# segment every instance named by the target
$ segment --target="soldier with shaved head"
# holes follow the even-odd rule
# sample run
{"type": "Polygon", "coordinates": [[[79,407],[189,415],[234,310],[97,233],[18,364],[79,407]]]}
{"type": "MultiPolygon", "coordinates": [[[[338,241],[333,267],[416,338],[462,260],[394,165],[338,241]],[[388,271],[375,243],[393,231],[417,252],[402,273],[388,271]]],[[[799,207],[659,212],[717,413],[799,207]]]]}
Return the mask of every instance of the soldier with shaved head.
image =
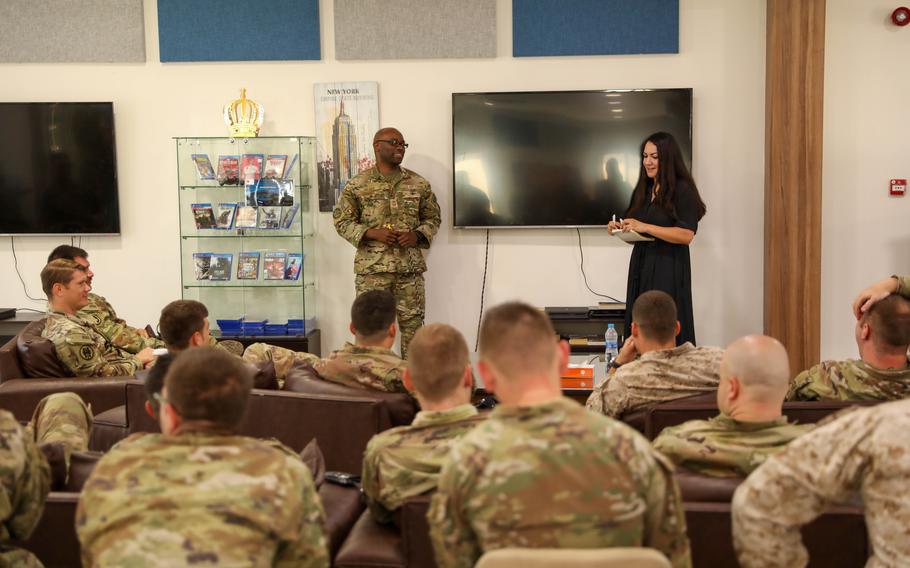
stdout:
{"type": "Polygon", "coordinates": [[[807,432],[813,426],[790,424],[780,411],[788,387],[789,367],[787,352],[780,342],[768,336],[754,335],[741,338],[728,345],[720,364],[720,382],[717,393],[717,401],[721,414],[709,420],[693,420],[664,430],[654,442],[654,447],[681,467],[707,475],[723,477],[747,476],[770,455],[780,450],[795,438],[807,432]]]}

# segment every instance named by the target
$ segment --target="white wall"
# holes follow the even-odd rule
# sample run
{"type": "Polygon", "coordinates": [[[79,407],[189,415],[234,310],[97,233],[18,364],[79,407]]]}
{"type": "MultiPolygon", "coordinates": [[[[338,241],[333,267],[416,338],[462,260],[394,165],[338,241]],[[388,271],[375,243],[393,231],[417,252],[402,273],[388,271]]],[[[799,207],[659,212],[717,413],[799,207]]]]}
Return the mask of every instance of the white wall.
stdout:
{"type": "MultiPolygon", "coordinates": [[[[174,136],[218,136],[226,132],[221,119],[221,105],[236,97],[241,86],[267,109],[263,134],[313,134],[313,82],[379,80],[382,124],[398,126],[412,145],[404,164],[430,179],[444,211],[444,224],[429,254],[428,321],[447,321],[459,327],[473,345],[477,323],[483,260],[483,232],[451,230],[451,137],[450,96],[451,92],[666,87],[694,88],[694,173],[709,211],[692,246],[695,317],[700,344],[722,344],[741,334],[762,330],[762,286],[765,0],[681,0],[680,5],[680,55],[662,55],[512,59],[511,54],[511,1],[497,0],[499,57],[489,60],[335,62],[332,1],[321,0],[323,61],[315,62],[164,64],[158,62],[156,1],[146,0],[147,63],[128,65],[93,64],[0,65],[3,82],[0,99],[7,101],[114,100],[121,195],[122,236],[83,238],[96,272],[95,286],[131,324],[154,323],[162,305],[180,295],[178,224],[174,136]]],[[[582,282],[574,230],[515,230],[492,232],[486,306],[517,297],[539,305],[582,305],[596,302],[582,282]]],[[[319,217],[320,314],[324,349],[347,339],[348,307],[353,298],[352,247],[335,235],[329,213],[319,217]]],[[[584,230],[585,261],[591,287],[623,298],[630,247],[594,230],[584,230]]],[[[48,250],[65,239],[26,237],[16,239],[20,267],[32,296],[41,296],[38,276],[48,250]]],[[[0,280],[0,305],[41,308],[44,303],[27,301],[14,274],[8,239],[0,242],[0,266],[6,267],[6,277],[0,280]]],[[[406,30],[389,30],[389,41],[407,41],[406,30]]]]}
{"type": "Polygon", "coordinates": [[[910,58],[910,27],[896,27],[890,21],[890,12],[900,4],[887,0],[827,0],[825,73],[822,259],[822,358],[857,357],[850,306],[857,293],[869,284],[894,273],[910,275],[910,196],[898,198],[888,196],[888,181],[893,178],[910,178],[910,157],[908,147],[910,75],[907,71],[907,62],[910,58]]]}

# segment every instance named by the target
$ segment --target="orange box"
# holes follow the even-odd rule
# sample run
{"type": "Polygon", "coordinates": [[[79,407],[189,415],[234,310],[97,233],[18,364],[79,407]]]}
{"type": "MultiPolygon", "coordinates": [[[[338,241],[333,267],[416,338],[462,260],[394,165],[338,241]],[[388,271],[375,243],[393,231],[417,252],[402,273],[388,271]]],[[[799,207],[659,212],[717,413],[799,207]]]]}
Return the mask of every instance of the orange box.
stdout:
{"type": "Polygon", "coordinates": [[[594,367],[590,365],[570,365],[566,371],[561,375],[561,388],[566,389],[593,389],[594,385],[594,367]]]}

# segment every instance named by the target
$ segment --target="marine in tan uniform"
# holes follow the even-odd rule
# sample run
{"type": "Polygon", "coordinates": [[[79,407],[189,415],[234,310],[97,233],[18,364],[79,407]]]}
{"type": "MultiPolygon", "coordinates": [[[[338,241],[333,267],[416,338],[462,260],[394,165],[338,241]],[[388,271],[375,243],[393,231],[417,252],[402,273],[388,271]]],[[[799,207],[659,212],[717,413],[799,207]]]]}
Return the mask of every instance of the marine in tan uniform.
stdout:
{"type": "Polygon", "coordinates": [[[414,393],[422,408],[411,425],[391,429],[374,436],[368,444],[363,463],[362,486],[368,507],[377,521],[386,522],[391,520],[393,511],[399,508],[404,500],[435,489],[439,473],[453,443],[484,419],[470,402],[473,389],[473,377],[467,345],[462,335],[454,328],[445,324],[431,324],[418,330],[411,344],[408,369],[404,370],[404,385],[414,393]]]}
{"type": "Polygon", "coordinates": [[[136,434],[120,442],[100,460],[83,489],[75,517],[84,566],[186,566],[190,565],[327,567],[329,563],[323,512],[310,471],[295,453],[284,447],[233,434],[243,416],[253,382],[247,367],[236,358],[214,348],[204,347],[179,353],[166,375],[159,416],[163,434],[136,434]]]}
{"type": "Polygon", "coordinates": [[[540,311],[522,303],[506,303],[488,311],[480,330],[480,359],[478,367],[485,385],[501,402],[482,423],[455,443],[442,469],[428,517],[437,562],[440,567],[471,567],[484,552],[505,547],[554,548],[652,547],[666,555],[674,566],[691,566],[685,520],[671,465],[642,436],[622,423],[591,412],[562,395],[559,376],[568,364],[568,343],[556,341],[551,323],[540,311]]]}
{"type": "Polygon", "coordinates": [[[910,539],[906,536],[910,521],[910,417],[910,399],[855,410],[839,417],[792,442],[787,448],[771,457],[748,477],[735,493],[732,508],[734,546],[741,566],[746,568],[794,566],[805,566],[808,559],[799,528],[832,506],[846,502],[858,494],[862,499],[872,555],[866,567],[910,566],[910,539]]]}
{"type": "Polygon", "coordinates": [[[855,326],[855,337],[861,360],[824,361],[796,376],[791,383],[787,400],[895,400],[910,397],[910,365],[907,354],[910,343],[910,301],[898,295],[889,295],[871,305],[858,319],[855,326]]]}
{"type": "Polygon", "coordinates": [[[373,145],[377,165],[360,173],[347,183],[340,196],[333,213],[335,228],[339,235],[357,248],[354,265],[356,291],[358,295],[369,290],[381,289],[391,292],[397,300],[402,355],[406,357],[408,344],[419,327],[423,325],[425,310],[425,288],[423,274],[426,270],[426,263],[421,249],[428,249],[441,224],[440,208],[428,181],[416,173],[400,166],[407,146],[401,133],[395,128],[383,128],[374,135],[373,145]]]}
{"type": "Polygon", "coordinates": [[[716,347],[696,347],[688,342],[676,347],[675,339],[680,328],[673,299],[665,292],[653,290],[640,295],[633,306],[630,334],[613,364],[610,375],[593,390],[586,403],[588,410],[616,417],[663,402],[715,391],[719,382],[719,366],[723,350],[716,347]]]}
{"type": "Polygon", "coordinates": [[[693,420],[663,430],[653,443],[654,447],[680,467],[706,475],[721,477],[747,476],[771,455],[780,450],[794,439],[810,430],[813,426],[791,424],[780,412],[789,379],[789,364],[786,348],[774,338],[757,335],[743,337],[730,344],[726,349],[720,365],[720,382],[717,393],[717,401],[721,414],[708,420],[693,420]]]}
{"type": "Polygon", "coordinates": [[[274,363],[276,375],[281,382],[295,364],[309,364],[325,380],[358,388],[367,388],[387,392],[408,392],[403,383],[403,374],[407,363],[392,350],[397,332],[395,320],[396,310],[396,300],[388,291],[374,290],[359,294],[352,305],[350,331],[355,337],[355,344],[347,343],[324,359],[310,353],[298,352],[288,349],[263,343],[254,343],[245,350],[243,357],[247,362],[258,363],[271,359],[274,363]]]}
{"type": "MultiPolygon", "coordinates": [[[[130,327],[126,321],[118,317],[112,305],[104,297],[89,292],[87,305],[80,309],[77,315],[92,324],[95,329],[114,345],[132,354],[137,354],[146,347],[159,348],[166,346],[161,340],[149,336],[145,329],[130,327]]],[[[54,260],[61,259],[71,260],[84,267],[87,277],[87,282],[91,291],[94,274],[91,270],[87,252],[83,249],[68,245],[59,245],[48,255],[48,263],[54,260]]]]}
{"type": "Polygon", "coordinates": [[[42,336],[52,341],[58,358],[73,375],[85,377],[104,377],[133,375],[154,359],[152,349],[147,347],[134,355],[114,345],[89,322],[79,317],[76,312],[86,305],[89,288],[84,268],[72,261],[60,259],[52,261],[41,271],[42,287],[48,299],[48,317],[42,336]]]}

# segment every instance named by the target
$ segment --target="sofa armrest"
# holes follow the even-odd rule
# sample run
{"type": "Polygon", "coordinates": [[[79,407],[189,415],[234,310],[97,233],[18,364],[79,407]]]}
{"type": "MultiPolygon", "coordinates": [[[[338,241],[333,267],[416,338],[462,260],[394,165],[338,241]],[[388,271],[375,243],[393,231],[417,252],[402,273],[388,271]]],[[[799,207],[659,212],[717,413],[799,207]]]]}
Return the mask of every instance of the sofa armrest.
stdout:
{"type": "Polygon", "coordinates": [[[20,421],[29,421],[37,405],[46,395],[62,392],[72,392],[80,396],[91,408],[93,413],[97,414],[118,406],[125,404],[125,383],[130,377],[119,377],[115,378],[103,378],[86,379],[82,378],[14,379],[0,383],[0,407],[10,411],[20,421]]]}
{"type": "Polygon", "coordinates": [[[402,504],[399,516],[399,522],[401,527],[402,545],[403,552],[407,566],[436,567],[434,552],[427,517],[433,492],[406,499],[402,504]]]}

